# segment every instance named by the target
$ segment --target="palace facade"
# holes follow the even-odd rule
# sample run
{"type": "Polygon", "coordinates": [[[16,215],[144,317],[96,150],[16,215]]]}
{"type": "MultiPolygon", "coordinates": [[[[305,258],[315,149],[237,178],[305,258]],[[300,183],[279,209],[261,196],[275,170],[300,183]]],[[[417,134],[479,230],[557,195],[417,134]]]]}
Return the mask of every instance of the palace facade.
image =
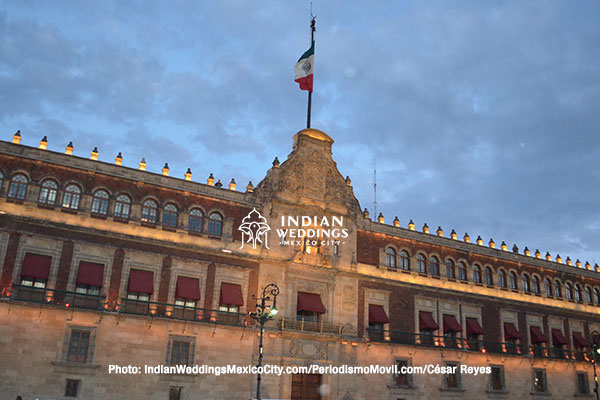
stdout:
{"type": "Polygon", "coordinates": [[[117,374],[114,367],[171,365],[248,366],[257,364],[259,335],[255,321],[249,316],[267,284],[278,285],[277,316],[265,326],[263,364],[286,366],[398,366],[399,373],[328,374],[304,373],[262,376],[262,398],[343,400],[360,399],[576,399],[594,397],[590,336],[600,329],[600,275],[597,266],[489,241],[427,227],[417,229],[411,220],[401,227],[398,218],[389,223],[380,215],[373,219],[358,205],[350,179],[340,174],[332,157],[332,138],[313,128],[295,134],[292,151],[282,164],[277,158],[256,188],[250,183],[241,191],[233,180],[225,187],[210,174],[206,184],[195,181],[189,169],[182,179],[171,176],[167,164],[160,175],[147,171],[143,159],[138,168],[125,167],[120,153],[113,164],[101,161],[95,148],[90,158],[74,156],[72,143],[62,152],[50,151],[45,137],[38,148],[21,145],[18,132],[11,142],[0,143],[0,399],[165,399],[251,399],[256,391],[255,374],[117,374]],[[255,208],[264,218],[270,230],[257,231],[244,223],[255,208]],[[421,373],[416,366],[443,366],[443,373],[421,373]],[[319,232],[320,239],[306,240],[301,232],[319,232]]]}

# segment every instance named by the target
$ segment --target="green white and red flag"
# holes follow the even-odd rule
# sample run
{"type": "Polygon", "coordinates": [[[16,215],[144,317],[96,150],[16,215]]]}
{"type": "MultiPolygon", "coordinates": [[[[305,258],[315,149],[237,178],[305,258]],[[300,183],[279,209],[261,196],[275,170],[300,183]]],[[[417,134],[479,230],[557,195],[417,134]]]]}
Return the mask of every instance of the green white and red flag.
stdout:
{"type": "Polygon", "coordinates": [[[300,58],[294,68],[295,74],[295,82],[298,82],[301,90],[306,90],[312,93],[313,89],[314,58],[314,40],[311,46],[300,58]]]}

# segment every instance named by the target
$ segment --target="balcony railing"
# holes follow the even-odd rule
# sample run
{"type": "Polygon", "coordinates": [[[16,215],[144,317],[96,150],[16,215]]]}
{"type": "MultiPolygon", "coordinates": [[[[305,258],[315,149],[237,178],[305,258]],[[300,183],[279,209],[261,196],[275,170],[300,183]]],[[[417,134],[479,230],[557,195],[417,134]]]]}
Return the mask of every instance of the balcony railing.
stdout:
{"type": "Polygon", "coordinates": [[[42,304],[49,304],[67,307],[80,308],[85,309],[100,310],[106,307],[105,296],[95,295],[59,290],[19,285],[13,285],[10,295],[11,299],[42,304]]]}
{"type": "Polygon", "coordinates": [[[163,303],[145,301],[122,298],[116,309],[121,313],[143,315],[199,322],[215,323],[224,325],[245,326],[247,321],[246,314],[194,307],[163,303]]]}
{"type": "Polygon", "coordinates": [[[328,324],[322,321],[318,322],[314,322],[306,321],[303,319],[300,320],[294,319],[283,318],[279,320],[279,330],[298,331],[314,332],[321,333],[325,333],[337,335],[341,335],[341,327],[337,325],[328,324]]]}

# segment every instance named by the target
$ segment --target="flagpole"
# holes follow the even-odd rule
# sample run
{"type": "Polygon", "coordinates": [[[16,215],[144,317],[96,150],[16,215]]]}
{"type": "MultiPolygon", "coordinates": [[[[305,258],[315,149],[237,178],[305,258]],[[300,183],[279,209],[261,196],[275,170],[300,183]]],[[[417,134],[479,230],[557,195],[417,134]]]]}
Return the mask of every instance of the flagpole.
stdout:
{"type": "MultiPolygon", "coordinates": [[[[312,95],[312,91],[308,91],[308,97],[307,118],[307,129],[310,129],[311,121],[311,111],[312,95]]],[[[315,17],[313,17],[311,12],[311,22],[310,26],[311,30],[311,46],[314,46],[314,37],[315,29],[316,31],[315,24],[315,17]]],[[[314,87],[314,81],[313,83],[313,89],[314,87]]],[[[313,78],[314,80],[314,76],[313,74],[313,78]]]]}

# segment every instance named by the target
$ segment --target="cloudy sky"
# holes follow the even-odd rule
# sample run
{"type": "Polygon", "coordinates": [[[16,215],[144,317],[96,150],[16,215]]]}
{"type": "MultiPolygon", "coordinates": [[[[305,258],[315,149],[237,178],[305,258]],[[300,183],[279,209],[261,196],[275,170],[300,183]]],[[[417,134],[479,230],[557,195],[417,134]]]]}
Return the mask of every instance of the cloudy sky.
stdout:
{"type": "MultiPolygon", "coordinates": [[[[600,263],[600,23],[600,3],[592,1],[437,2],[417,1],[334,2],[314,0],[313,10],[317,16],[315,93],[313,97],[313,126],[334,137],[334,157],[342,174],[350,176],[362,207],[373,208],[373,159],[377,159],[378,207],[389,223],[397,215],[404,227],[412,218],[419,229],[426,222],[434,231],[440,224],[447,233],[453,228],[459,233],[519,246],[600,263]]],[[[62,151],[72,139],[77,155],[88,157],[92,148],[98,145],[101,160],[110,162],[122,151],[125,165],[134,167],[145,156],[150,171],[158,172],[167,161],[174,176],[182,176],[188,166],[203,183],[211,172],[226,185],[233,176],[242,188],[250,179],[257,185],[276,156],[283,160],[291,150],[292,136],[305,126],[306,96],[293,81],[293,65],[309,45],[309,1],[175,1],[150,3],[129,1],[0,1],[0,131],[6,141],[20,128],[24,144],[37,146],[46,134],[51,150],[62,151]]]]}

